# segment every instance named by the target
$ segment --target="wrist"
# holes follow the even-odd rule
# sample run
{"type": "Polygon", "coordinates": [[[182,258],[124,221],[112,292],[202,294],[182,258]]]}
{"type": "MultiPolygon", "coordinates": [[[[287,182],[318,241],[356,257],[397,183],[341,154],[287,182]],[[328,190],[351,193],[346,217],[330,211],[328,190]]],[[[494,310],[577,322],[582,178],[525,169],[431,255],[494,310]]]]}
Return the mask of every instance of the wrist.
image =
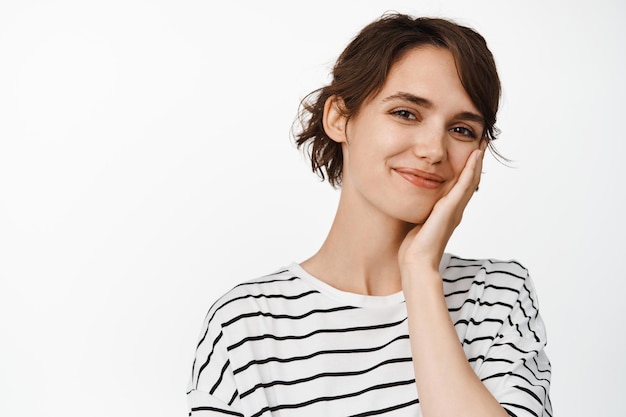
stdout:
{"type": "Polygon", "coordinates": [[[428,268],[419,268],[401,269],[402,286],[405,290],[410,288],[419,287],[422,291],[431,288],[435,290],[443,291],[443,282],[440,274],[438,270],[429,266],[428,268]]]}

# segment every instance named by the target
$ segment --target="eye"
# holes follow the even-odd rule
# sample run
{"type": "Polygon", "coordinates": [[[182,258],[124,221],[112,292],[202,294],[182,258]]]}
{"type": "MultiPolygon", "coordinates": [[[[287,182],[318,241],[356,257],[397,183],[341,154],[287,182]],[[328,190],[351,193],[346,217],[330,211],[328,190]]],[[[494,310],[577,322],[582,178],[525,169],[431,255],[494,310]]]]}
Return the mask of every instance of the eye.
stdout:
{"type": "Polygon", "coordinates": [[[399,108],[401,109],[395,109],[390,112],[390,114],[396,117],[401,119],[410,121],[414,121],[419,120],[417,116],[414,112],[407,109],[399,108]]]}
{"type": "Polygon", "coordinates": [[[458,126],[451,128],[450,131],[457,135],[461,136],[464,140],[475,140],[477,137],[476,133],[471,129],[467,127],[463,126],[458,126]]]}

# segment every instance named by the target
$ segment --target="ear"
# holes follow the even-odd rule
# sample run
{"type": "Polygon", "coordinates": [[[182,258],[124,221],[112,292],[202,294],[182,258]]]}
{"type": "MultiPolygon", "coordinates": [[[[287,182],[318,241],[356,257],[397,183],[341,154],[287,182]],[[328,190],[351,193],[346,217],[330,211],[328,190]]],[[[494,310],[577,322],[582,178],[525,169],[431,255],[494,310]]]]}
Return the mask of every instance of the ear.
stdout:
{"type": "Polygon", "coordinates": [[[343,112],[344,106],[343,100],[337,96],[333,95],[327,99],[324,106],[323,125],[326,134],[334,141],[340,143],[346,143],[347,141],[346,131],[347,125],[347,118],[343,112]]]}

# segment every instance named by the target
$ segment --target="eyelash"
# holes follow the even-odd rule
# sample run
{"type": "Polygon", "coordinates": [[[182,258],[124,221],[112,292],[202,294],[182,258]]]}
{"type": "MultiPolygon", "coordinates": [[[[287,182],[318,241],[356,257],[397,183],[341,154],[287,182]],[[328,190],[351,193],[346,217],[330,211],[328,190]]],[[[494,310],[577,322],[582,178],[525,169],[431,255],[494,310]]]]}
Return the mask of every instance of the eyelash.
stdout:
{"type": "MultiPolygon", "coordinates": [[[[402,108],[391,110],[390,114],[403,120],[410,121],[419,121],[418,114],[410,110],[402,108]]],[[[473,129],[463,126],[456,126],[450,129],[451,132],[459,134],[471,140],[477,139],[477,136],[473,129]]]]}
{"type": "Polygon", "coordinates": [[[417,115],[413,112],[407,109],[399,108],[401,109],[394,109],[389,113],[393,115],[404,120],[409,120],[414,121],[418,120],[418,119],[417,115]]]}
{"type": "Polygon", "coordinates": [[[472,129],[462,126],[458,126],[451,128],[451,132],[458,133],[469,138],[473,140],[477,138],[476,134],[475,133],[472,129]]]}

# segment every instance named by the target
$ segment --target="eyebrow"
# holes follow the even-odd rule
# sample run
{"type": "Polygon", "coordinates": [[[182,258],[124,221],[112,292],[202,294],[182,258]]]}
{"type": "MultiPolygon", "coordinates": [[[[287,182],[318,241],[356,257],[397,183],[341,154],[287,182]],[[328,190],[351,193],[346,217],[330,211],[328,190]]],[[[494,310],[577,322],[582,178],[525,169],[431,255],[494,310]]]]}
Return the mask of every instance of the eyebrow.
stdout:
{"type": "Polygon", "coordinates": [[[383,99],[383,102],[391,101],[396,99],[400,99],[406,101],[428,108],[433,107],[433,103],[429,100],[409,93],[403,92],[398,92],[383,99]]]}
{"type": "MultiPolygon", "coordinates": [[[[385,102],[393,100],[398,99],[410,102],[417,105],[427,108],[431,108],[434,106],[433,102],[425,98],[417,96],[413,94],[405,92],[399,92],[384,98],[382,102],[385,102]]],[[[461,112],[455,116],[455,118],[467,121],[475,122],[480,123],[484,125],[485,123],[484,117],[479,114],[471,112],[461,112]]]]}

